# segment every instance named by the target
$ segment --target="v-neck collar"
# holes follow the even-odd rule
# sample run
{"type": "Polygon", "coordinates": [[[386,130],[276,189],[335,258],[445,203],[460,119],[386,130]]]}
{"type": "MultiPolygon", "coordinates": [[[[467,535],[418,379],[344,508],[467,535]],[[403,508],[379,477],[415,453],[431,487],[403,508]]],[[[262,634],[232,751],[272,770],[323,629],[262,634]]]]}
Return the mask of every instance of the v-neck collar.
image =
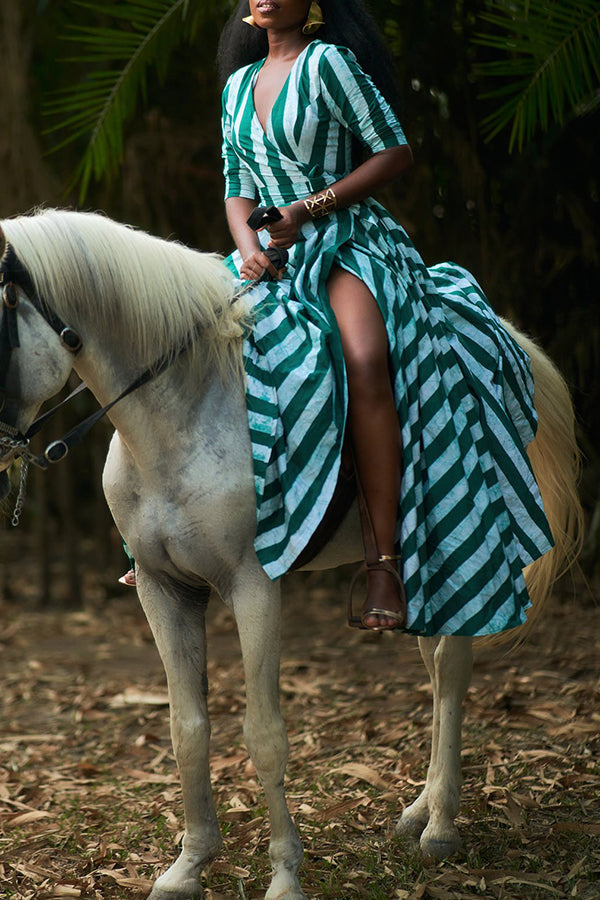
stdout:
{"type": "Polygon", "coordinates": [[[283,96],[287,95],[288,88],[292,75],[309,48],[316,42],[313,40],[301,51],[295,59],[286,78],[281,87],[266,118],[264,127],[259,117],[256,108],[254,98],[254,89],[260,72],[266,61],[267,57],[257,62],[250,81],[250,101],[252,105],[253,114],[259,127],[263,135],[267,136],[273,113],[283,96]]]}

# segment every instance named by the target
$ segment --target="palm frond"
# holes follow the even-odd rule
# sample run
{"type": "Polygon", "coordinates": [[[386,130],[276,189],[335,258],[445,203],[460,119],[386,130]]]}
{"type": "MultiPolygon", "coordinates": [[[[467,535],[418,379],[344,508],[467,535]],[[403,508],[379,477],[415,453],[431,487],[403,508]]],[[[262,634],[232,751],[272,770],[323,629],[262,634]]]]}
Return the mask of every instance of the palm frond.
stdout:
{"type": "Polygon", "coordinates": [[[489,141],[510,125],[509,149],[516,147],[520,150],[540,131],[546,131],[553,125],[563,126],[569,118],[590,111],[600,105],[600,5],[597,0],[489,0],[489,12],[481,13],[481,18],[492,26],[492,32],[478,35],[477,43],[499,52],[499,57],[480,64],[476,68],[476,73],[485,83],[500,79],[503,83],[497,87],[489,87],[481,94],[482,98],[505,100],[482,121],[482,129],[489,141]]]}
{"type": "Polygon", "coordinates": [[[164,79],[173,50],[183,43],[192,41],[203,18],[212,15],[216,0],[130,0],[109,4],[95,0],[78,0],[77,5],[86,8],[94,15],[116,23],[110,26],[73,26],[64,38],[77,44],[79,52],[71,60],[88,67],[85,79],[80,83],[54,93],[46,104],[46,113],[55,120],[45,133],[64,133],[53,149],[58,149],[89,134],[89,140],[74,175],[71,187],[79,186],[79,201],[83,202],[91,180],[113,175],[117,172],[123,156],[125,124],[131,119],[140,100],[145,98],[148,71],[154,69],[160,79],[164,79]]]}

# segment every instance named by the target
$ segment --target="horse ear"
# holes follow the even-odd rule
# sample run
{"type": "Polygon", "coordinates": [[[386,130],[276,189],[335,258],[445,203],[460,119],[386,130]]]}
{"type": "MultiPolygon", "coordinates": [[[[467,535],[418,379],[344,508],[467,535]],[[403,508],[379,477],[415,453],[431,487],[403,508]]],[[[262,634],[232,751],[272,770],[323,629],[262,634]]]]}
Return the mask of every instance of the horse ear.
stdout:
{"type": "Polygon", "coordinates": [[[0,225],[0,259],[3,257],[6,249],[6,237],[3,230],[0,225]]]}

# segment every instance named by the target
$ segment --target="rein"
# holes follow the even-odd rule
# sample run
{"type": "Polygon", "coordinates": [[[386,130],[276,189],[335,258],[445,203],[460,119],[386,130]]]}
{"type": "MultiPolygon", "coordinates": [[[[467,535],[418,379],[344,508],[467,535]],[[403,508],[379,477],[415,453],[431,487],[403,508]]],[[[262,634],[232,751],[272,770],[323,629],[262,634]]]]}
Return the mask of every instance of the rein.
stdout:
{"type": "MultiPolygon", "coordinates": [[[[94,425],[119,402],[137,389],[160,375],[185,353],[200,334],[198,328],[187,337],[178,349],[162,356],[144,371],[112,401],[90,415],[59,439],[51,442],[41,454],[35,454],[30,449],[30,441],[61,407],[87,388],[83,382],[63,400],[35,420],[23,435],[16,426],[16,415],[11,423],[8,416],[0,419],[0,455],[11,453],[22,460],[18,495],[11,523],[17,526],[24,501],[28,466],[32,464],[44,470],[65,457],[71,448],[80,442],[94,425]]],[[[24,293],[31,304],[57,334],[63,347],[75,356],[82,350],[82,339],[74,329],[65,324],[37,293],[29,273],[20,261],[11,245],[7,244],[0,266],[0,285],[2,314],[0,324],[0,414],[4,408],[8,394],[6,382],[13,352],[19,348],[18,319],[19,289],[24,293]]],[[[248,223],[255,231],[282,217],[275,207],[256,207],[248,223]]],[[[287,250],[269,246],[264,252],[277,269],[284,269],[288,260],[287,250]]],[[[233,295],[232,304],[254,287],[252,280],[233,295]]],[[[270,280],[269,274],[266,269],[259,281],[270,280]]]]}

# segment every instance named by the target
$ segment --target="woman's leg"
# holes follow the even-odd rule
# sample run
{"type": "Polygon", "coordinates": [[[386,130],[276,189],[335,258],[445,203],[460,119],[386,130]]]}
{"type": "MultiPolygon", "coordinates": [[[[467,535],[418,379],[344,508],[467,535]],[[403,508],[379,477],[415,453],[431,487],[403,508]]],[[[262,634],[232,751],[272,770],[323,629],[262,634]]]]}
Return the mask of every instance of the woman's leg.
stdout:
{"type": "MultiPolygon", "coordinates": [[[[340,330],[349,388],[349,427],[357,465],[380,555],[395,555],[394,542],[401,464],[401,439],[388,365],[388,343],[384,322],[374,297],[365,284],[354,275],[338,267],[334,267],[328,281],[329,300],[340,330]]],[[[370,608],[402,612],[402,607],[395,578],[385,571],[372,571],[367,576],[367,596],[363,612],[363,624],[370,628],[391,628],[398,624],[394,618],[369,613],[370,608]]]]}

